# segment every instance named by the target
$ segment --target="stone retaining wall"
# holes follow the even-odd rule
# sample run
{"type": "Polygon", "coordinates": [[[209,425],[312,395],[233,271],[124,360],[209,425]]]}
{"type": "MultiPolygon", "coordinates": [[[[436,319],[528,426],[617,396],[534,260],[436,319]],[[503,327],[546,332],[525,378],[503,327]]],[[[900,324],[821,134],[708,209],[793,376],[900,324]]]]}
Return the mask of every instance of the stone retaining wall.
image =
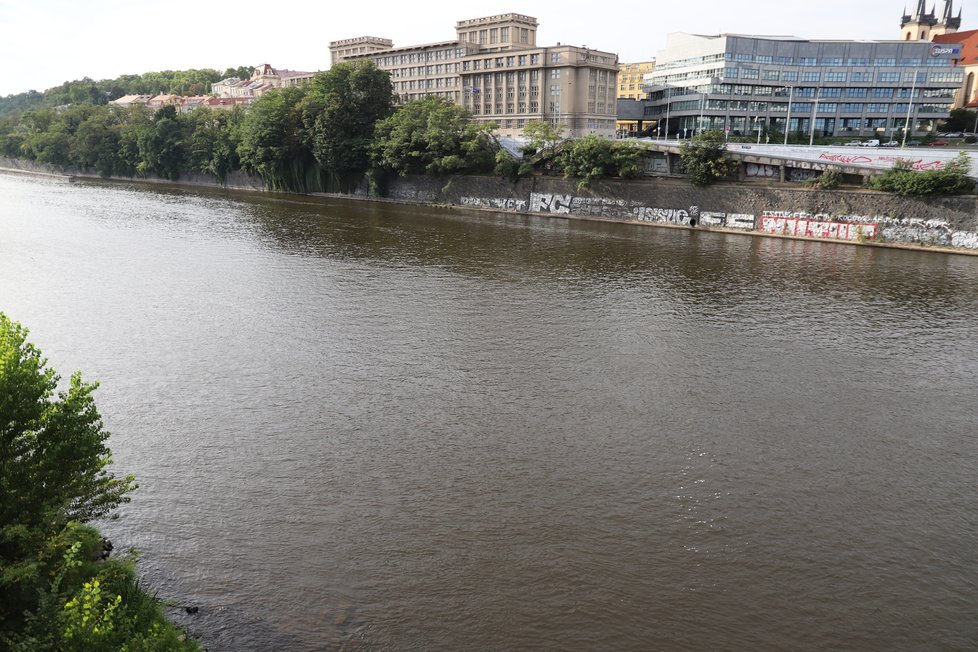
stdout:
{"type": "MultiPolygon", "coordinates": [[[[514,183],[494,176],[461,176],[444,178],[412,177],[390,179],[382,198],[407,203],[455,205],[472,208],[578,218],[722,230],[778,236],[823,239],[864,244],[935,247],[978,254],[978,197],[972,195],[928,198],[913,198],[864,190],[816,190],[808,188],[725,183],[699,188],[676,178],[646,178],[631,181],[602,180],[578,191],[576,180],[535,176],[514,183]]],[[[262,180],[239,171],[230,175],[224,184],[211,175],[190,175],[175,183],[255,191],[264,191],[262,180]]],[[[92,171],[75,170],[17,160],[0,159],[0,168],[98,178],[92,171]]],[[[377,200],[363,183],[351,197],[377,200]]],[[[154,177],[124,180],[141,182],[174,183],[154,177]]]]}

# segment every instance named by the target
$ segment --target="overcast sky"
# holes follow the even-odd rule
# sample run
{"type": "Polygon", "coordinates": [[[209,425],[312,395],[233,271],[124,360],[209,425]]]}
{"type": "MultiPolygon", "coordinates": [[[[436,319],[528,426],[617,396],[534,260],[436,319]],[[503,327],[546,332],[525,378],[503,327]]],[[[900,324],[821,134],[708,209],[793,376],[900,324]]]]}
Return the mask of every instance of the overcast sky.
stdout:
{"type": "MultiPolygon", "coordinates": [[[[868,39],[897,39],[904,3],[900,0],[822,0],[813,3],[794,0],[686,0],[669,2],[621,0],[609,3],[572,0],[470,0],[466,2],[377,0],[358,2],[329,0],[257,2],[253,0],[169,0],[162,2],[123,0],[0,0],[0,96],[36,89],[42,90],[86,76],[97,80],[152,71],[250,66],[268,63],[277,68],[313,71],[329,68],[329,41],[365,35],[391,38],[397,46],[452,40],[456,20],[516,12],[538,18],[538,46],[560,42],[619,53],[621,62],[647,61],[663,46],[668,32],[777,34],[811,38],[868,39]]],[[[962,30],[978,24],[978,0],[955,0],[954,9],[964,6],[962,30]]],[[[937,0],[939,12],[945,0],[937,0]]]]}

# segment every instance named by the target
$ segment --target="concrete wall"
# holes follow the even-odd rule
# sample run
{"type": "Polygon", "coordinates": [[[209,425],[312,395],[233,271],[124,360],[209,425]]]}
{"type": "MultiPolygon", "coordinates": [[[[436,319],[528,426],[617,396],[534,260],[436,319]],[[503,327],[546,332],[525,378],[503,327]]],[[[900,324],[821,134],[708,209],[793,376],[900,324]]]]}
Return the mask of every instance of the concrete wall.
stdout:
{"type": "MultiPolygon", "coordinates": [[[[534,176],[514,184],[495,177],[460,177],[447,179],[398,178],[388,185],[387,198],[405,202],[451,204],[476,208],[617,221],[753,232],[771,235],[825,239],[872,244],[921,245],[978,251],[978,196],[962,196],[931,198],[911,198],[871,191],[849,190],[821,190],[724,183],[700,189],[677,179],[645,179],[633,181],[601,181],[579,191],[574,180],[534,176]]],[[[361,187],[359,195],[369,196],[361,187]]]]}
{"type": "MultiPolygon", "coordinates": [[[[441,178],[417,177],[394,178],[388,183],[383,199],[409,203],[455,205],[469,208],[599,220],[730,231],[784,237],[798,237],[890,246],[925,246],[978,254],[978,197],[973,195],[930,198],[908,198],[881,192],[854,190],[820,190],[748,183],[741,184],[723,183],[699,189],[680,179],[648,178],[631,181],[609,180],[596,182],[579,191],[575,180],[534,176],[513,183],[490,175],[441,178]]],[[[225,185],[210,175],[196,175],[178,180],[180,184],[260,191],[265,189],[260,179],[238,172],[230,175],[225,185]]],[[[0,158],[0,168],[97,178],[93,173],[0,158]]],[[[363,184],[353,195],[365,199],[376,199],[363,184]]],[[[124,180],[174,183],[157,178],[124,180]]]]}

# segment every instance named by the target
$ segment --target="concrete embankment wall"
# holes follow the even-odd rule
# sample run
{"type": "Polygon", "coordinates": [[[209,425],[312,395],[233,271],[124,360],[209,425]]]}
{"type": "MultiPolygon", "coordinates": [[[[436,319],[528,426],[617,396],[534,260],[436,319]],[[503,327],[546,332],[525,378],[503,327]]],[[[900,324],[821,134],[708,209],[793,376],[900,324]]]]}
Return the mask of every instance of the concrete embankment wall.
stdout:
{"type": "MultiPolygon", "coordinates": [[[[978,253],[978,196],[914,198],[863,190],[818,190],[746,183],[738,184],[723,183],[699,189],[681,179],[652,177],[629,181],[602,180],[578,191],[576,180],[533,176],[514,183],[491,175],[441,178],[419,177],[394,178],[387,183],[382,199],[408,203],[454,205],[480,209],[691,228],[723,230],[772,236],[820,239],[883,246],[924,246],[965,253],[978,253]]],[[[261,179],[236,171],[223,184],[211,175],[192,175],[180,179],[177,183],[197,186],[258,191],[265,189],[261,179]]],[[[73,170],[29,162],[0,159],[0,168],[98,178],[92,171],[73,170]]],[[[376,199],[364,184],[353,194],[353,198],[376,199]]],[[[122,179],[128,181],[168,183],[172,181],[153,178],[122,179]]]]}
{"type": "MultiPolygon", "coordinates": [[[[612,180],[598,181],[579,191],[575,180],[547,177],[531,177],[514,184],[496,177],[416,178],[393,179],[386,190],[386,196],[397,201],[459,205],[479,208],[585,218],[728,230],[786,237],[825,239],[865,244],[926,246],[978,252],[978,196],[914,198],[863,190],[824,190],[723,183],[699,189],[680,179],[648,178],[630,181],[612,180]]],[[[369,195],[362,187],[359,192],[363,196],[369,195]]]]}

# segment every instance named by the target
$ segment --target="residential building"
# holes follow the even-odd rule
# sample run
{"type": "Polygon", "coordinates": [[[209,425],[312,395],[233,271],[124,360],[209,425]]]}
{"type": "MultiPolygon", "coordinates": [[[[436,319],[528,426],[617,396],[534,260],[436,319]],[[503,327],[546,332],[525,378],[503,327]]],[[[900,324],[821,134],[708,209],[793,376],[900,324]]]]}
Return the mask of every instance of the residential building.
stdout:
{"type": "Polygon", "coordinates": [[[317,73],[287,70],[274,68],[268,64],[263,64],[255,68],[249,80],[242,80],[236,77],[231,77],[212,84],[211,93],[221,98],[255,98],[274,88],[295,86],[309,82],[317,73]]]}
{"type": "Polygon", "coordinates": [[[618,106],[616,128],[618,134],[624,136],[636,135],[641,130],[644,119],[623,119],[626,115],[630,115],[640,108],[640,102],[646,98],[644,87],[644,76],[654,69],[655,64],[654,60],[652,61],[619,64],[617,96],[618,106]],[[622,104],[622,100],[628,100],[636,103],[628,108],[628,102],[622,104]]]}
{"type": "Polygon", "coordinates": [[[151,95],[145,94],[139,94],[135,95],[126,95],[110,102],[110,104],[123,107],[140,106],[146,106],[152,97],[151,95]]]}
{"type": "Polygon", "coordinates": [[[620,99],[645,99],[646,95],[643,86],[645,75],[653,71],[655,66],[655,60],[650,61],[633,63],[621,63],[619,68],[617,98],[620,99]]]}
{"type": "Polygon", "coordinates": [[[615,131],[615,102],[618,59],[616,54],[583,47],[559,44],[545,47],[536,45],[537,19],[523,14],[510,13],[458,21],[454,40],[430,44],[344,54],[347,49],[378,46],[383,40],[370,37],[331,42],[331,58],[334,62],[369,58],[381,69],[390,72],[395,95],[401,103],[428,96],[440,96],[467,108],[479,122],[496,122],[502,136],[519,135],[530,120],[545,120],[562,125],[566,136],[579,136],[589,133],[611,138],[615,131]]]}
{"type": "Polygon", "coordinates": [[[893,137],[908,124],[912,131],[932,130],[937,120],[945,118],[963,81],[963,70],[956,65],[961,44],[939,45],[917,40],[879,41],[808,40],[791,37],[771,37],[724,34],[710,36],[676,33],[668,35],[665,49],[658,54],[655,71],[646,76],[651,100],[647,115],[668,124],[668,134],[688,135],[698,129],[720,129],[732,134],[756,134],[759,139],[770,130],[821,136],[862,136],[893,137]]]}

